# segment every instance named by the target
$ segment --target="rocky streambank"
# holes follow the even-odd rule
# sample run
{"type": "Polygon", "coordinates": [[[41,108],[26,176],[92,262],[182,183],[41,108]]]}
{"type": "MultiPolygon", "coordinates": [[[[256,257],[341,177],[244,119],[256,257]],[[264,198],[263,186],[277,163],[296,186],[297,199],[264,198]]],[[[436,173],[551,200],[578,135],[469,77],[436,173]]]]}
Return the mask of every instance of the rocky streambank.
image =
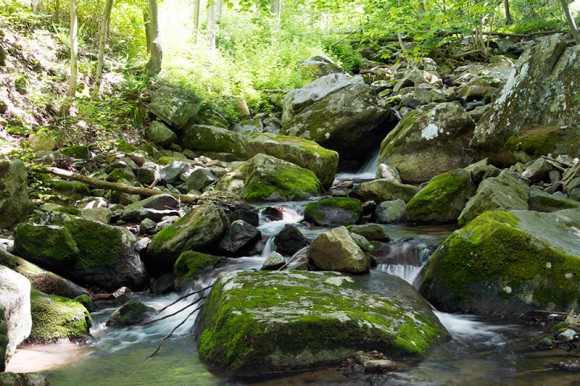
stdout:
{"type": "MultiPolygon", "coordinates": [[[[103,299],[128,299],[131,290],[161,293],[178,290],[202,274],[224,265],[227,258],[262,254],[268,238],[258,229],[260,216],[280,221],[279,202],[305,200],[304,223],[312,229],[325,227],[316,237],[308,237],[291,225],[273,235],[274,248],[261,272],[236,271],[220,274],[202,306],[196,327],[200,357],[210,365],[239,376],[257,376],[335,365],[361,351],[378,353],[402,364],[415,364],[440,342],[450,338],[423,297],[439,309],[515,318],[534,310],[568,313],[578,308],[580,292],[580,129],[578,48],[559,35],[538,40],[518,60],[499,53],[488,62],[443,69],[429,58],[403,67],[369,63],[362,75],[350,76],[338,69],[285,96],[281,117],[254,117],[231,129],[199,119],[200,98],[168,85],[153,91],[149,106],[153,120],[148,130],[148,141],[133,145],[121,142],[105,153],[85,145],[37,153],[35,170],[27,170],[23,162],[14,159],[0,160],[0,226],[5,229],[0,250],[0,295],[0,350],[4,366],[20,342],[81,341],[90,340],[91,310],[103,299]],[[382,224],[455,224],[459,228],[438,246],[420,275],[416,288],[386,274],[380,292],[354,286],[377,264],[377,253],[391,243],[382,224]],[[337,171],[362,164],[372,151],[379,151],[376,179],[365,181],[335,179],[337,171]],[[30,195],[28,171],[34,178],[35,189],[30,195]]],[[[111,327],[147,321],[155,311],[128,303],[110,323],[111,327]]],[[[570,343],[577,346],[577,333],[570,343]]]]}

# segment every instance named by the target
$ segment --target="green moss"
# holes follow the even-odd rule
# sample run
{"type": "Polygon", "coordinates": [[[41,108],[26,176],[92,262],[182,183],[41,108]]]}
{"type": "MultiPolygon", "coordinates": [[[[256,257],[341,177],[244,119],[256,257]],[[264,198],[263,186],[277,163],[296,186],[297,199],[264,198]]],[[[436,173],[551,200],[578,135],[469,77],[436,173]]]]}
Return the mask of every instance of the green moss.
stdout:
{"type": "Polygon", "coordinates": [[[199,343],[200,358],[205,361],[240,374],[301,367],[300,359],[288,359],[300,357],[304,352],[309,352],[315,362],[337,361],[357,350],[379,350],[396,359],[416,360],[424,355],[426,351],[441,335],[443,331],[434,315],[417,313],[396,304],[387,298],[355,291],[348,279],[339,279],[340,284],[324,284],[325,279],[332,280],[342,276],[332,273],[301,273],[290,278],[288,273],[264,272],[238,272],[227,275],[236,275],[234,282],[220,276],[204,306],[200,319],[202,332],[199,343]],[[270,323],[275,320],[285,320],[281,322],[270,323]]]}
{"type": "Polygon", "coordinates": [[[73,181],[68,181],[56,179],[52,179],[45,182],[46,186],[51,188],[55,191],[59,193],[64,195],[73,197],[80,196],[85,196],[90,194],[90,190],[87,184],[81,182],[73,181]]]}
{"type": "Polygon", "coordinates": [[[486,310],[490,312],[517,312],[517,307],[536,307],[544,309],[558,308],[564,309],[577,303],[580,273],[579,258],[532,236],[527,232],[519,229],[519,218],[513,214],[500,211],[484,212],[467,226],[453,233],[434,254],[429,261],[424,272],[425,281],[420,290],[428,299],[445,310],[475,312],[478,308],[493,307],[485,303],[485,298],[494,299],[507,299],[504,309],[486,310]]]}
{"type": "Polygon", "coordinates": [[[347,224],[338,221],[335,225],[348,225],[359,221],[362,215],[362,204],[358,199],[338,197],[336,198],[327,198],[306,204],[304,211],[305,218],[310,221],[312,220],[317,223],[324,223],[324,225],[332,225],[330,224],[326,224],[329,211],[338,211],[335,216],[347,218],[348,219],[347,224]]]}
{"type": "Polygon", "coordinates": [[[409,201],[406,207],[406,216],[409,221],[444,223],[449,222],[455,222],[463,209],[468,198],[472,192],[472,187],[470,174],[461,168],[435,177],[409,201]]]}
{"type": "Polygon", "coordinates": [[[65,226],[77,243],[79,253],[75,262],[76,269],[88,269],[100,267],[114,267],[118,262],[116,259],[122,255],[122,246],[130,243],[128,236],[122,228],[110,226],[79,218],[65,224],[65,226]]]}
{"type": "Polygon", "coordinates": [[[16,230],[15,245],[15,249],[19,255],[29,258],[36,259],[46,259],[57,262],[64,263],[73,263],[79,252],[79,248],[75,240],[65,227],[61,226],[47,226],[25,223],[18,226],[16,230]]]}
{"type": "Polygon", "coordinates": [[[92,320],[88,311],[82,304],[70,299],[54,295],[48,295],[33,289],[31,295],[32,330],[28,341],[42,343],[51,342],[60,339],[80,340],[88,337],[92,320]]]}
{"type": "Polygon", "coordinates": [[[572,127],[563,129],[559,126],[530,125],[522,128],[519,132],[508,139],[505,146],[510,151],[514,153],[523,153],[528,157],[516,156],[517,160],[526,161],[534,159],[542,155],[547,155],[551,153],[554,155],[561,154],[566,154],[575,157],[580,155],[580,141],[578,138],[578,130],[572,127]]]}
{"type": "Polygon", "coordinates": [[[213,268],[220,259],[219,257],[194,251],[184,251],[179,257],[175,263],[173,271],[174,275],[184,280],[186,280],[197,277],[201,273],[206,270],[213,268]]]}

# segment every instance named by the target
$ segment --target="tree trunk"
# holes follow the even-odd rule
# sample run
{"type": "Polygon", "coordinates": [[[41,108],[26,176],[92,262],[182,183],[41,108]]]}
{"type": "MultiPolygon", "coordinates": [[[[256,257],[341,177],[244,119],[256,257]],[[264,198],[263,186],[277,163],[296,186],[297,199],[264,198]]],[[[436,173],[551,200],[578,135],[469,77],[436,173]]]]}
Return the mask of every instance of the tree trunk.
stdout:
{"type": "Polygon", "coordinates": [[[143,12],[143,20],[145,28],[146,45],[147,53],[150,54],[151,52],[152,44],[152,40],[150,28],[151,19],[149,9],[144,9],[143,12]]]}
{"type": "Polygon", "coordinates": [[[200,18],[200,9],[201,7],[200,0],[194,0],[194,5],[193,22],[193,26],[194,44],[196,44],[197,46],[199,36],[200,18]]]}
{"type": "Polygon", "coordinates": [[[78,71],[78,40],[77,36],[78,32],[78,22],[77,15],[76,0],[70,0],[70,51],[70,71],[69,82],[65,101],[63,102],[62,111],[62,115],[68,115],[73,100],[76,94],[78,71]]]}
{"type": "Polygon", "coordinates": [[[507,25],[508,26],[513,24],[513,20],[510,13],[509,0],[504,0],[505,19],[505,25],[507,25]]]}
{"type": "Polygon", "coordinates": [[[574,19],[571,14],[566,0],[560,0],[560,2],[561,6],[570,28],[576,44],[580,44],[580,33],[577,28],[574,19]]]}
{"type": "Polygon", "coordinates": [[[208,45],[209,51],[213,53],[216,47],[217,23],[217,6],[215,2],[208,6],[207,22],[208,36],[208,45]]]}
{"type": "Polygon", "coordinates": [[[151,35],[151,54],[150,59],[147,65],[147,74],[149,77],[153,77],[157,75],[161,70],[162,58],[162,49],[160,41],[159,31],[158,16],[157,0],[148,0],[149,7],[151,20],[149,24],[149,31],[151,35]]]}
{"type": "Polygon", "coordinates": [[[102,76],[104,57],[105,45],[109,28],[110,21],[111,17],[112,8],[114,0],[106,0],[105,8],[100,32],[99,41],[99,46],[97,63],[96,70],[95,79],[92,92],[92,99],[95,100],[98,98],[101,86],[102,76]]]}
{"type": "Polygon", "coordinates": [[[60,24],[60,0],[55,0],[55,8],[54,21],[56,25],[60,24]]]}

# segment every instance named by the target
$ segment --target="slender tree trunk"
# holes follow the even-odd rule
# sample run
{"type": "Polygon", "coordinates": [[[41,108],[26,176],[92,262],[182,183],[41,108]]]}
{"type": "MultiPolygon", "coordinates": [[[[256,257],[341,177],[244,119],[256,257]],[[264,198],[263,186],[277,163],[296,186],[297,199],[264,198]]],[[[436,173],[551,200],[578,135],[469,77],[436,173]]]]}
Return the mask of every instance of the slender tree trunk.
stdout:
{"type": "Polygon", "coordinates": [[[147,8],[143,10],[143,20],[145,28],[146,45],[147,53],[149,54],[151,53],[152,45],[152,40],[150,26],[151,20],[150,13],[148,8],[147,8]]]}
{"type": "Polygon", "coordinates": [[[159,31],[158,16],[157,0],[148,0],[151,20],[149,24],[149,31],[151,35],[151,54],[150,59],[147,66],[147,74],[150,78],[156,75],[161,71],[162,57],[162,49],[160,41],[159,31]]]}
{"type": "Polygon", "coordinates": [[[78,71],[78,40],[77,36],[78,32],[78,22],[77,15],[76,0],[70,0],[70,52],[70,71],[69,82],[67,92],[67,97],[62,107],[62,111],[63,115],[68,115],[73,100],[76,94],[78,71]]]}
{"type": "Polygon", "coordinates": [[[60,0],[55,0],[55,9],[54,20],[55,24],[59,24],[60,22],[60,0]]]}
{"type": "Polygon", "coordinates": [[[104,59],[105,45],[107,38],[111,16],[112,9],[114,0],[106,0],[102,23],[100,32],[99,41],[99,46],[97,63],[96,70],[95,79],[92,92],[92,99],[95,100],[98,98],[100,90],[102,78],[103,65],[104,59]]]}
{"type": "Polygon", "coordinates": [[[208,10],[207,18],[208,36],[208,47],[210,52],[214,52],[216,47],[217,23],[217,6],[215,2],[213,4],[209,5],[208,10]]]}
{"type": "Polygon", "coordinates": [[[574,19],[571,14],[566,0],[560,0],[560,2],[561,6],[570,28],[573,36],[575,40],[576,44],[580,44],[580,33],[577,28],[574,19]]]}
{"type": "Polygon", "coordinates": [[[508,26],[513,24],[513,20],[510,13],[509,0],[504,0],[505,19],[505,25],[507,25],[508,26]]]}
{"type": "Polygon", "coordinates": [[[197,46],[199,36],[200,18],[200,9],[201,7],[200,0],[194,0],[194,5],[193,22],[193,26],[194,32],[193,30],[194,38],[194,44],[196,44],[197,46]]]}

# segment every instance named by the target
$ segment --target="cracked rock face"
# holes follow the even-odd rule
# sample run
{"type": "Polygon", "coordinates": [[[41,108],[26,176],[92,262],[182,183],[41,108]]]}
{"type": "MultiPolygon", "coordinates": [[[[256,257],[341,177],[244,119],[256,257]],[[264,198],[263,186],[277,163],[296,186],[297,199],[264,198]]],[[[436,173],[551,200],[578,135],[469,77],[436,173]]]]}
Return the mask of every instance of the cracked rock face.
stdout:
{"type": "Polygon", "coordinates": [[[476,127],[470,147],[481,157],[489,156],[492,160],[507,163],[530,160],[524,155],[535,157],[550,153],[554,155],[563,154],[578,155],[580,132],[580,102],[577,98],[580,92],[580,46],[569,46],[564,38],[558,35],[553,35],[525,52],[519,59],[518,64],[491,110],[483,116],[476,127]]]}

